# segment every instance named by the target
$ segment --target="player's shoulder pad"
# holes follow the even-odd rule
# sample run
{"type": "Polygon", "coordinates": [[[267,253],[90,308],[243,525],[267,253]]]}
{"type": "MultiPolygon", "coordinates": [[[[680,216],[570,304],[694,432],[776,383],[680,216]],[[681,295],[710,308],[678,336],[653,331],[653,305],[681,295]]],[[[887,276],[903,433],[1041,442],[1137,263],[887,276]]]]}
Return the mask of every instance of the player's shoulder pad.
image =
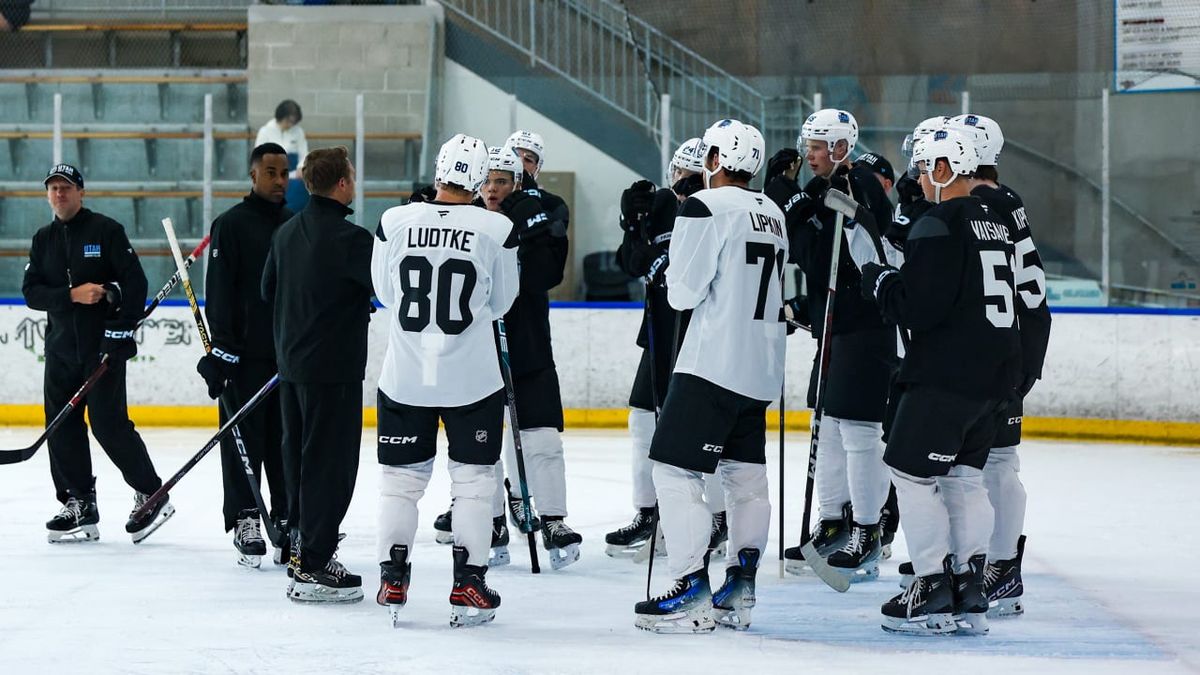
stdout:
{"type": "Polygon", "coordinates": [[[946,222],[939,217],[940,213],[931,213],[927,211],[926,214],[922,215],[912,226],[907,237],[907,241],[911,242],[919,239],[930,238],[945,237],[950,235],[950,230],[946,222]]]}
{"type": "Polygon", "coordinates": [[[696,193],[685,200],[680,207],[677,217],[688,218],[708,218],[713,216],[712,212],[709,207],[703,200],[700,193],[696,193]]]}
{"type": "Polygon", "coordinates": [[[1000,193],[1008,200],[1012,203],[1014,209],[1019,208],[1024,206],[1021,197],[1016,192],[1006,185],[1001,184],[999,190],[1000,193]]]}

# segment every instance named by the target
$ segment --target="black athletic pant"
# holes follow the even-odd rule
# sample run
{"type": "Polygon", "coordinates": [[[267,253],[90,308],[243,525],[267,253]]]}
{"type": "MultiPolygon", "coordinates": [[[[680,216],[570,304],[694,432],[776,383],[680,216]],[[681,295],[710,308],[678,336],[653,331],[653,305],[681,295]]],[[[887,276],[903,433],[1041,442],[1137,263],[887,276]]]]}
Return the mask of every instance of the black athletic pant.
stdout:
{"type": "MultiPolygon", "coordinates": [[[[121,472],[126,483],[136,491],[149,494],[161,487],[162,482],[155,471],[144,443],[128,416],[126,392],[126,366],[123,362],[110,366],[107,373],[98,380],[79,407],[75,408],[48,441],[51,471],[58,501],[65,503],[70,496],[85,498],[95,488],[87,426],[84,420],[84,410],[86,406],[92,432],[108,456],[121,472]]],[[[50,422],[65,406],[95,367],[60,358],[48,353],[44,373],[44,394],[46,422],[50,422]]]]}
{"type": "MultiPolygon", "coordinates": [[[[255,410],[238,425],[246,452],[261,489],[264,467],[269,487],[271,514],[260,514],[277,522],[287,519],[288,505],[281,448],[282,438],[281,412],[277,388],[255,410]]],[[[229,434],[221,441],[221,458],[224,493],[223,511],[225,531],[234,528],[239,512],[257,508],[233,434],[229,434]]],[[[223,426],[230,415],[238,411],[276,372],[275,360],[256,360],[243,358],[221,397],[220,422],[223,426]]]]}
{"type": "Polygon", "coordinates": [[[330,384],[306,384],[283,381],[279,387],[283,429],[283,455],[288,497],[289,528],[300,532],[301,564],[305,571],[321,570],[335,553],[339,528],[350,503],[357,475],[362,427],[362,383],[330,384]]]}

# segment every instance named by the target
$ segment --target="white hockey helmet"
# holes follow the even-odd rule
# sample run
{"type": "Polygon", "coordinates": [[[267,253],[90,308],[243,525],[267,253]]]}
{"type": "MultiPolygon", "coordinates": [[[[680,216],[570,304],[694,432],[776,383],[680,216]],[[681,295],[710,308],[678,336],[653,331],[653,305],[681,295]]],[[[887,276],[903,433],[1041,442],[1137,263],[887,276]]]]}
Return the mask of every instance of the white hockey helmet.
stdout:
{"type": "Polygon", "coordinates": [[[517,130],[510,135],[504,144],[515,149],[522,149],[527,150],[533,153],[537,156],[537,169],[535,175],[540,172],[544,162],[544,141],[541,135],[535,132],[523,130],[517,130]]]}
{"type": "Polygon", "coordinates": [[[926,137],[943,128],[947,121],[951,119],[949,116],[935,116],[924,120],[918,124],[910,134],[906,135],[902,145],[902,153],[905,157],[912,158],[914,150],[914,144],[916,141],[926,137]]]}
{"type": "Polygon", "coordinates": [[[695,173],[701,173],[704,169],[704,156],[699,150],[703,142],[701,138],[696,137],[689,139],[680,145],[674,152],[670,165],[672,170],[678,169],[695,173]]]}
{"type": "Polygon", "coordinates": [[[980,156],[980,165],[989,166],[994,166],[998,164],[998,158],[1004,142],[1003,134],[998,124],[991,118],[973,114],[966,114],[950,118],[946,124],[946,128],[953,129],[972,139],[980,156]]]}
{"type": "Polygon", "coordinates": [[[833,108],[826,108],[815,112],[806,119],[802,126],[801,132],[797,139],[797,150],[803,155],[806,150],[803,143],[810,140],[827,142],[831,161],[838,164],[850,157],[857,143],[859,132],[857,121],[852,114],[847,111],[833,108]],[[845,140],[847,144],[846,154],[840,158],[834,158],[833,154],[837,141],[845,140]]]}
{"type": "Polygon", "coordinates": [[[508,145],[494,146],[488,148],[488,171],[502,171],[511,173],[515,184],[519,186],[522,182],[523,170],[521,159],[513,148],[508,145]]]}
{"type": "Polygon", "coordinates": [[[935,188],[935,203],[940,203],[941,189],[949,185],[959,176],[968,176],[974,173],[980,164],[979,155],[972,139],[953,129],[940,129],[914,142],[912,163],[929,176],[930,182],[935,188]],[[932,175],[938,159],[946,160],[952,173],[951,178],[943,183],[936,182],[932,175]]]}
{"type": "Polygon", "coordinates": [[[732,119],[724,119],[715,123],[706,130],[696,150],[702,164],[704,180],[706,187],[716,170],[710,172],[704,164],[707,157],[713,148],[717,149],[718,170],[723,168],[729,171],[747,172],[752,176],[757,174],[764,162],[765,142],[760,132],[754,127],[732,119]]]}
{"type": "Polygon", "coordinates": [[[489,157],[487,147],[480,139],[463,134],[457,134],[442,145],[437,157],[435,169],[435,182],[456,186],[475,193],[486,179],[489,165],[489,157]]]}

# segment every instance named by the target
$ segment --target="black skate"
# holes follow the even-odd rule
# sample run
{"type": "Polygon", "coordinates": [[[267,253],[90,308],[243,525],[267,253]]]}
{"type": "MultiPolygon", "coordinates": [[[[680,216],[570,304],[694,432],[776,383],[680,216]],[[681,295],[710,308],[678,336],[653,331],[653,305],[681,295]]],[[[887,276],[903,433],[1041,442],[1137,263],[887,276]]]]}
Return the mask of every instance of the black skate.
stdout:
{"type": "Polygon", "coordinates": [[[457,545],[453,549],[454,571],[454,584],[449,599],[451,607],[451,627],[473,626],[491,622],[494,618],[496,610],[501,605],[501,596],[487,586],[485,578],[488,566],[474,566],[467,563],[469,558],[467,550],[457,545]]]}
{"type": "Polygon", "coordinates": [[[748,629],[751,619],[751,609],[756,605],[755,590],[755,578],[761,553],[757,548],[743,548],[737,555],[738,564],[727,568],[725,582],[713,595],[714,616],[716,623],[739,631],[748,629]]]}
{"type": "Polygon", "coordinates": [[[985,590],[989,604],[988,618],[1016,617],[1023,614],[1023,583],[1021,575],[1021,565],[1025,544],[1025,536],[1021,535],[1018,541],[1018,554],[1014,559],[989,562],[985,571],[985,590]]]}
{"type": "Polygon", "coordinates": [[[287,519],[279,519],[275,521],[276,525],[276,529],[280,534],[282,542],[271,542],[274,548],[273,561],[274,565],[284,565],[289,563],[291,546],[291,536],[287,519]]]}
{"type": "MultiPolygon", "coordinates": [[[[174,515],[175,509],[169,502],[169,496],[165,496],[152,510],[142,517],[136,520],[131,516],[125,527],[127,533],[131,534],[133,543],[137,544],[148,537],[174,515]]],[[[133,511],[135,512],[146,503],[150,495],[138,492],[135,496],[135,503],[133,511]]]]}
{"type": "Polygon", "coordinates": [[[98,522],[98,511],[94,493],[90,493],[85,500],[70,496],[57,515],[46,523],[48,543],[79,543],[99,540],[98,522]]]}
{"type": "Polygon", "coordinates": [[[881,528],[879,524],[871,525],[862,525],[855,522],[845,543],[839,548],[830,553],[826,559],[829,567],[852,583],[875,580],[879,574],[879,558],[881,554],[881,528]]]}
{"type": "Polygon", "coordinates": [[[582,536],[574,531],[566,524],[561,516],[547,516],[542,519],[542,534],[543,546],[548,552],[552,568],[557,571],[579,560],[580,556],[579,546],[582,542],[582,536]]]}
{"type": "Polygon", "coordinates": [[[606,545],[606,554],[612,557],[622,558],[633,557],[640,549],[648,544],[654,528],[654,507],[640,508],[630,524],[612,532],[607,533],[605,537],[606,545]]]}
{"type": "Polygon", "coordinates": [[[987,617],[988,609],[988,602],[985,592],[985,570],[987,566],[985,555],[981,554],[970,557],[968,561],[968,570],[961,574],[952,574],[954,611],[954,616],[957,634],[966,635],[986,635],[989,630],[987,617]]]}
{"type": "Polygon", "coordinates": [[[887,560],[891,558],[892,552],[892,546],[899,523],[898,513],[895,509],[893,502],[889,500],[885,505],[881,511],[879,523],[881,532],[880,539],[881,548],[880,555],[880,560],[887,560]]]}
{"type": "Polygon", "coordinates": [[[712,527],[708,547],[709,555],[722,557],[726,556],[729,529],[725,510],[712,514],[712,527]]]}
{"type": "Polygon", "coordinates": [[[527,528],[525,525],[526,520],[523,499],[519,496],[514,497],[511,486],[510,481],[506,478],[504,482],[506,499],[507,501],[510,521],[512,526],[522,533],[533,532],[542,528],[542,523],[533,510],[532,502],[530,506],[530,514],[532,517],[532,522],[527,528]]]}
{"type": "Polygon", "coordinates": [[[452,507],[445,512],[437,516],[434,522],[435,536],[435,541],[440,544],[453,544],[454,539],[452,529],[452,507]]]}
{"type": "Polygon", "coordinates": [[[239,515],[234,530],[233,543],[239,554],[238,564],[244,567],[256,569],[260,567],[262,558],[266,553],[266,544],[260,530],[259,515],[256,509],[242,511],[239,515]]]}
{"type": "Polygon", "coordinates": [[[910,560],[909,562],[900,563],[898,570],[901,576],[900,587],[903,589],[907,589],[913,581],[915,577],[915,573],[913,564],[910,560]]]}
{"type": "MultiPolygon", "coordinates": [[[[851,505],[847,502],[843,507],[843,514],[841,519],[822,519],[813,531],[809,542],[820,555],[827,555],[844,544],[849,535],[851,516],[851,505]]],[[[805,576],[813,574],[811,566],[806,559],[802,550],[803,546],[795,546],[785,549],[785,570],[791,574],[805,576]]]]}
{"type": "Polygon", "coordinates": [[[938,573],[915,578],[913,583],[902,593],[894,597],[882,606],[882,627],[884,631],[919,635],[933,635],[952,634],[956,629],[953,612],[954,608],[952,583],[949,574],[944,571],[938,573]]]}
{"type": "Polygon", "coordinates": [[[406,603],[412,564],[408,562],[408,547],[401,545],[392,545],[390,551],[390,561],[380,562],[380,587],[376,599],[379,605],[388,607],[393,628],[397,628],[399,623],[400,610],[406,603]]]}
{"type": "Polygon", "coordinates": [[[361,577],[348,572],[344,566],[333,557],[321,570],[315,571],[301,569],[295,572],[287,591],[288,598],[295,602],[304,603],[346,603],[362,601],[363,597],[361,577]]]}
{"type": "Polygon", "coordinates": [[[292,530],[289,535],[289,542],[286,575],[291,580],[301,568],[301,542],[299,530],[292,530]]]}
{"type": "Polygon", "coordinates": [[[716,625],[713,614],[713,599],[705,567],[675,581],[671,589],[661,595],[645,601],[638,602],[635,606],[635,627],[657,633],[701,633],[714,631],[716,625]]]}

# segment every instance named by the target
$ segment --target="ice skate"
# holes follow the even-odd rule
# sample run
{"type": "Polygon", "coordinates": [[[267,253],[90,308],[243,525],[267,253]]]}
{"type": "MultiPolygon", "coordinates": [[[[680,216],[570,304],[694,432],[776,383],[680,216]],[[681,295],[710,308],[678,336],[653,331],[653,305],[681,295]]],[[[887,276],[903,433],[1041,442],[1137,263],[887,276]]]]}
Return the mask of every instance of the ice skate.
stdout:
{"type": "Polygon", "coordinates": [[[985,592],[985,569],[987,568],[986,555],[980,554],[972,557],[968,560],[968,570],[961,574],[955,573],[951,575],[953,586],[954,618],[956,626],[956,633],[962,635],[986,635],[989,630],[987,615],[989,605],[985,592]]]}
{"type": "Polygon", "coordinates": [[[273,563],[276,565],[285,565],[289,563],[291,552],[291,537],[287,519],[281,519],[276,521],[276,528],[282,538],[281,542],[272,542],[274,550],[273,555],[273,563]]]}
{"type": "Polygon", "coordinates": [[[915,578],[913,583],[902,593],[894,597],[882,606],[882,627],[884,631],[917,635],[934,635],[953,634],[956,629],[953,612],[954,608],[951,577],[943,571],[938,573],[915,578]]]}
{"type": "Polygon", "coordinates": [[[70,497],[62,507],[58,514],[46,523],[48,543],[79,543],[99,540],[98,521],[98,513],[94,492],[85,499],[70,497]]]}
{"type": "Polygon", "coordinates": [[[984,576],[985,590],[989,605],[987,616],[991,618],[1017,617],[1023,614],[1023,583],[1021,575],[1021,565],[1025,544],[1025,536],[1021,535],[1018,541],[1017,557],[1009,560],[989,561],[984,576]]]}
{"type": "Polygon", "coordinates": [[[493,523],[488,566],[492,568],[508,565],[511,561],[508,546],[510,539],[507,525],[503,516],[493,517],[493,523]]]}
{"type": "Polygon", "coordinates": [[[454,539],[452,529],[452,508],[437,516],[434,522],[435,536],[435,542],[446,545],[453,544],[454,539]]]}
{"type": "Polygon", "coordinates": [[[518,496],[514,497],[510,481],[506,478],[504,482],[506,499],[508,506],[509,516],[511,524],[516,530],[523,533],[535,531],[541,529],[542,525],[540,520],[533,509],[532,502],[530,506],[530,514],[532,517],[532,523],[528,527],[524,526],[526,520],[523,499],[518,496]]]}
{"type": "Polygon", "coordinates": [[[455,546],[453,550],[454,570],[454,584],[449,599],[451,607],[451,627],[477,626],[494,620],[496,609],[501,605],[501,596],[487,586],[485,577],[489,567],[483,566],[474,566],[467,563],[469,556],[465,547],[455,546]]]}
{"type": "Polygon", "coordinates": [[[831,569],[848,579],[850,583],[877,580],[879,573],[879,558],[881,554],[881,525],[862,525],[858,523],[852,523],[851,531],[843,546],[833,551],[827,556],[826,561],[831,569]]]}
{"type": "Polygon", "coordinates": [[[715,557],[725,557],[727,551],[728,533],[728,528],[726,512],[723,511],[712,514],[712,528],[708,547],[709,555],[715,557]]]}
{"type": "Polygon", "coordinates": [[[376,597],[377,604],[388,608],[392,627],[396,629],[399,625],[400,610],[406,603],[412,564],[408,562],[408,547],[401,545],[392,545],[390,551],[390,561],[380,562],[380,588],[376,597]]]}
{"type": "Polygon", "coordinates": [[[640,508],[630,524],[606,534],[606,554],[611,557],[622,558],[630,558],[635,556],[639,550],[647,545],[653,533],[654,507],[640,508]]]}
{"type": "Polygon", "coordinates": [[[901,589],[907,589],[913,581],[915,577],[914,567],[911,561],[900,564],[898,570],[901,576],[900,585],[901,589]]]}
{"type": "MultiPolygon", "coordinates": [[[[138,544],[152,534],[175,514],[175,509],[169,502],[169,496],[162,499],[149,513],[136,520],[131,516],[127,522],[125,528],[132,538],[133,544],[138,544]]],[[[133,511],[135,512],[146,503],[150,495],[138,492],[135,496],[135,503],[133,511]]]]}
{"type": "Polygon", "coordinates": [[[713,601],[706,570],[702,568],[676,580],[670,590],[663,594],[635,604],[635,627],[657,633],[701,633],[714,631],[715,627],[713,601]]]}
{"type": "Polygon", "coordinates": [[[579,546],[582,542],[582,536],[571,529],[561,517],[546,516],[542,520],[542,535],[543,545],[549,555],[551,565],[554,570],[559,570],[579,560],[580,556],[579,546]]]}
{"type": "Polygon", "coordinates": [[[350,573],[340,562],[333,558],[320,571],[308,571],[301,569],[295,572],[292,582],[288,587],[287,596],[296,603],[348,603],[361,601],[363,597],[361,577],[350,573]]]}
{"type": "Polygon", "coordinates": [[[740,631],[748,629],[751,621],[751,611],[756,602],[755,593],[755,578],[761,553],[758,549],[746,548],[739,551],[737,558],[738,564],[726,568],[726,581],[713,595],[714,618],[717,624],[740,631]]]}
{"type": "MultiPolygon", "coordinates": [[[[812,533],[810,542],[819,554],[826,555],[844,544],[849,535],[851,515],[851,508],[849,502],[843,506],[843,516],[838,519],[822,519],[812,533]]],[[[810,563],[806,560],[801,546],[795,546],[785,549],[785,570],[791,574],[801,576],[812,576],[813,572],[810,563]]]]}
{"type": "Polygon", "coordinates": [[[887,503],[882,509],[879,522],[880,530],[880,560],[890,560],[892,553],[892,546],[899,523],[897,515],[887,503]]]}
{"type": "Polygon", "coordinates": [[[261,566],[261,559],[266,553],[266,545],[260,530],[259,515],[256,510],[246,510],[239,513],[234,530],[233,542],[239,556],[238,564],[244,567],[256,569],[261,566]]]}

